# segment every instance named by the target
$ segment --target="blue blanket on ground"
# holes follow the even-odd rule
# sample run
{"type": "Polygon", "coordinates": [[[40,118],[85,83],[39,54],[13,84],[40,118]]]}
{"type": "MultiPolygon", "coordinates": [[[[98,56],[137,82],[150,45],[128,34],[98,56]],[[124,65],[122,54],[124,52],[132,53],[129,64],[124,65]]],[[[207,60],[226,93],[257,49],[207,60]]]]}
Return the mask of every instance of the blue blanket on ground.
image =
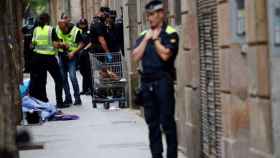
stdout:
{"type": "Polygon", "coordinates": [[[33,97],[29,96],[28,96],[30,81],[31,80],[27,79],[21,84],[20,85],[19,89],[20,93],[20,95],[22,98],[22,112],[25,113],[33,113],[34,111],[38,112],[39,110],[41,119],[43,121],[51,120],[49,121],[60,121],[75,120],[79,119],[79,116],[75,115],[67,115],[57,110],[55,106],[48,102],[44,102],[37,99],[33,97]]]}
{"type": "Polygon", "coordinates": [[[28,96],[24,96],[22,99],[22,110],[24,113],[27,112],[40,111],[41,113],[41,117],[44,122],[56,114],[57,110],[55,106],[50,103],[43,102],[35,98],[28,96]]]}

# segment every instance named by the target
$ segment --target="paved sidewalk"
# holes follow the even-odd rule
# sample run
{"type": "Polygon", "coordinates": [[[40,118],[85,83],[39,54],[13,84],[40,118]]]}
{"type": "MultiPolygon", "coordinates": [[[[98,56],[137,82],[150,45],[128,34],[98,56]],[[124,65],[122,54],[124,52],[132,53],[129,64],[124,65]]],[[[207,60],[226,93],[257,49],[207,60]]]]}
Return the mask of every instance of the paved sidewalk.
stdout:
{"type": "MultiPolygon", "coordinates": [[[[147,138],[148,133],[146,125],[143,119],[137,115],[137,111],[126,110],[110,111],[104,111],[92,108],[91,103],[91,97],[87,96],[82,96],[83,106],[77,107],[73,106],[70,108],[63,110],[64,113],[71,114],[76,114],[80,116],[80,120],[60,122],[48,122],[40,126],[26,126],[33,133],[34,142],[44,142],[44,150],[20,151],[20,158],[151,158],[147,138]]],[[[52,103],[54,99],[54,89],[52,79],[49,77],[48,91],[48,95],[52,103]]],[[[181,154],[180,158],[184,158],[181,154]]]]}

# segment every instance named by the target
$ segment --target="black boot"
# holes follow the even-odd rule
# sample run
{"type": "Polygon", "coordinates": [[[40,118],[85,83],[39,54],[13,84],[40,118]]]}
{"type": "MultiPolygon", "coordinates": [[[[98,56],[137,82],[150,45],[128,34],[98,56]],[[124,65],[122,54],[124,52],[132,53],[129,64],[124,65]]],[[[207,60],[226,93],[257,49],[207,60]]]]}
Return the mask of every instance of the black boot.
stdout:
{"type": "Polygon", "coordinates": [[[82,105],[81,99],[79,98],[77,99],[75,99],[75,101],[73,105],[82,105]]]}
{"type": "Polygon", "coordinates": [[[62,108],[67,108],[71,106],[68,104],[60,103],[56,105],[56,107],[61,109],[62,108]]]}
{"type": "Polygon", "coordinates": [[[73,101],[72,103],[72,99],[65,99],[65,101],[63,103],[70,106],[71,104],[72,106],[73,101]]]}

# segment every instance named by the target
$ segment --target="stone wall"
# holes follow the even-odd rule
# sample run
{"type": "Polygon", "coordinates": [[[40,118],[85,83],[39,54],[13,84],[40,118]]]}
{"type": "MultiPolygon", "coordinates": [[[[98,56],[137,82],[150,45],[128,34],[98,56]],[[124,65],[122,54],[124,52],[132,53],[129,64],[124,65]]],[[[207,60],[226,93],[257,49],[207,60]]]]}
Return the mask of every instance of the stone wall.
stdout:
{"type": "MultiPolygon", "coordinates": [[[[176,116],[178,132],[179,140],[179,146],[188,157],[189,158],[195,158],[200,157],[200,146],[201,148],[200,139],[200,103],[199,74],[200,70],[199,59],[198,31],[196,2],[191,0],[187,0],[185,1],[181,1],[181,10],[182,22],[181,29],[177,29],[180,33],[180,49],[179,54],[177,58],[177,76],[178,78],[176,86],[176,116]]],[[[174,7],[169,7],[170,13],[170,19],[175,23],[172,19],[175,18],[174,12],[174,7]]]]}
{"type": "Polygon", "coordinates": [[[81,4],[81,0],[70,0],[70,8],[71,12],[70,10],[71,20],[75,23],[77,23],[81,17],[82,15],[81,4]]]}
{"type": "Polygon", "coordinates": [[[271,96],[272,111],[273,133],[273,147],[274,155],[273,153],[274,158],[276,158],[280,157],[280,114],[280,96],[279,98],[280,88],[279,84],[280,76],[280,52],[280,48],[276,40],[279,35],[276,34],[278,30],[277,31],[276,26],[280,24],[277,20],[278,17],[276,16],[275,12],[280,6],[280,1],[278,0],[268,0],[267,3],[267,9],[269,20],[268,18],[269,24],[269,55],[270,60],[269,67],[270,65],[271,96]]]}
{"type": "Polygon", "coordinates": [[[267,22],[266,5],[265,0],[254,0],[246,1],[244,10],[245,16],[245,35],[237,37],[235,27],[235,23],[231,23],[238,13],[235,7],[236,5],[234,0],[218,0],[219,35],[220,57],[220,67],[221,93],[223,112],[223,124],[224,130],[223,143],[223,157],[230,158],[267,157],[271,157],[272,152],[271,113],[270,87],[269,72],[269,53],[267,44],[268,40],[267,35],[267,22]]]}

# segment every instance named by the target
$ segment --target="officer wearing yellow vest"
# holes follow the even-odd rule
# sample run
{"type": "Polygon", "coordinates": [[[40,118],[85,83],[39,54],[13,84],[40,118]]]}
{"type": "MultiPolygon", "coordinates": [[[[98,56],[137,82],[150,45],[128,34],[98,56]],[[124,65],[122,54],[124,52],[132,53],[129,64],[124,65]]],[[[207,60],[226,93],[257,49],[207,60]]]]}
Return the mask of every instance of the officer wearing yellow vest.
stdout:
{"type": "Polygon", "coordinates": [[[56,58],[56,52],[55,48],[61,47],[61,45],[58,41],[58,37],[57,36],[54,28],[48,25],[50,19],[48,13],[44,13],[39,16],[39,25],[35,28],[33,33],[32,44],[34,48],[34,53],[32,57],[31,64],[31,76],[30,95],[42,101],[47,102],[48,100],[46,93],[47,71],[50,73],[55,82],[56,102],[58,108],[64,108],[68,106],[63,103],[62,94],[63,82],[58,62],[56,58]]]}
{"type": "Polygon", "coordinates": [[[142,32],[136,42],[132,55],[135,61],[141,60],[142,62],[143,71],[141,77],[141,82],[142,98],[143,102],[145,119],[149,129],[149,136],[151,153],[153,158],[162,158],[163,147],[162,140],[162,133],[161,129],[163,129],[163,133],[165,134],[167,147],[167,158],[177,158],[177,136],[176,125],[174,117],[175,109],[174,87],[173,82],[176,76],[174,64],[178,51],[178,46],[179,38],[175,29],[164,22],[164,7],[162,2],[158,0],[152,0],[145,6],[148,21],[150,25],[150,29],[142,32]]]}
{"type": "Polygon", "coordinates": [[[70,18],[64,15],[58,23],[58,26],[56,30],[57,34],[59,38],[64,44],[63,51],[60,55],[60,66],[63,78],[64,83],[65,99],[64,103],[67,104],[72,104],[72,99],[70,91],[70,89],[68,81],[68,72],[71,80],[74,92],[74,96],[75,100],[74,105],[80,105],[82,104],[80,96],[80,92],[78,82],[76,75],[77,57],[77,53],[84,47],[84,43],[82,34],[80,29],[70,22],[70,18]]]}

